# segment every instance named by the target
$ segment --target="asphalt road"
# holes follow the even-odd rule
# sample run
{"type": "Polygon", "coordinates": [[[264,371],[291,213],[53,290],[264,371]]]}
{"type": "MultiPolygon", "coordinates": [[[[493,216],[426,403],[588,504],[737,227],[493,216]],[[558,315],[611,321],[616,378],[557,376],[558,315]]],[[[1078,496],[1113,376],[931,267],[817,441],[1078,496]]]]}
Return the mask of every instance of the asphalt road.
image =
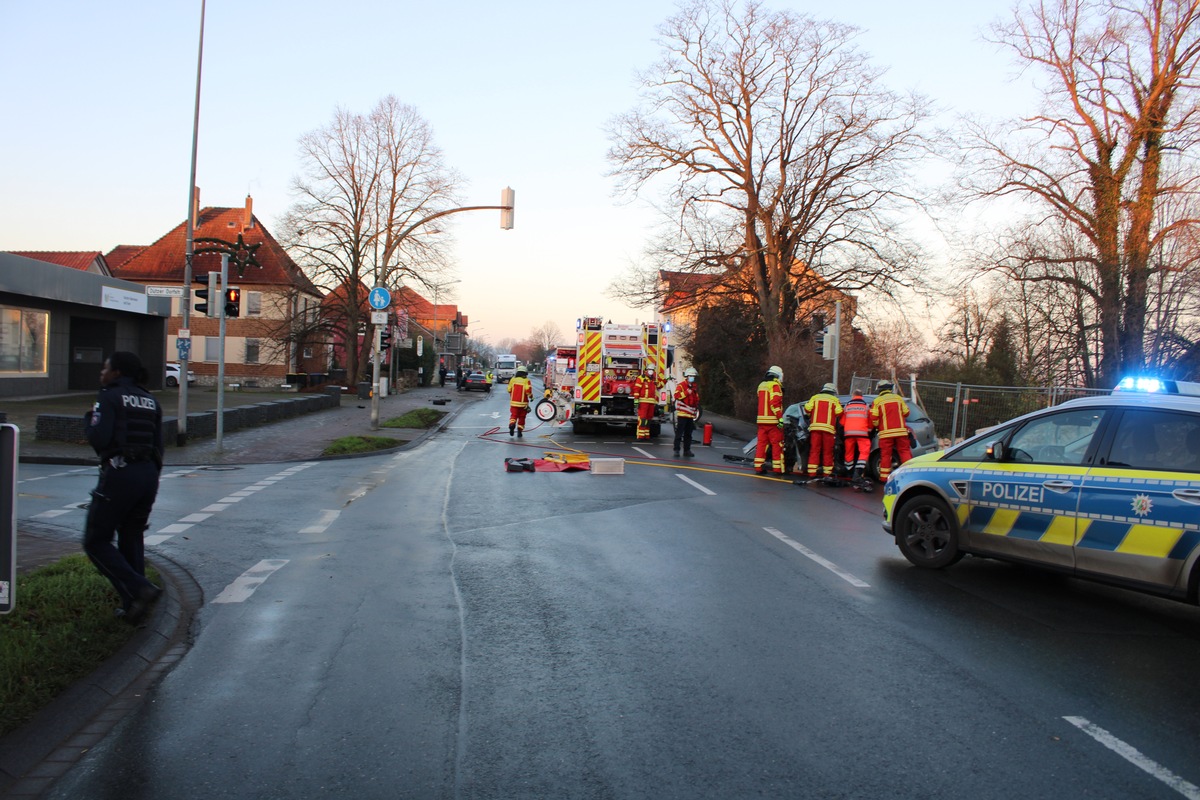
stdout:
{"type": "MultiPolygon", "coordinates": [[[[506,435],[505,397],[498,392],[463,409],[446,430],[410,452],[346,461],[167,470],[149,534],[153,546],[189,570],[205,591],[191,649],[142,705],[49,790],[49,797],[664,798],[1157,798],[1200,797],[1199,609],[976,558],[937,574],[911,568],[880,529],[879,494],[791,486],[721,462],[737,443],[723,440],[686,463],[673,460],[668,436],[644,446],[623,435],[580,438],[544,425],[517,442],[506,435]],[[503,458],[567,449],[627,457],[624,475],[503,472],[503,458]]],[[[85,499],[92,474],[22,464],[21,477],[53,473],[20,506],[23,519],[85,499]]]]}

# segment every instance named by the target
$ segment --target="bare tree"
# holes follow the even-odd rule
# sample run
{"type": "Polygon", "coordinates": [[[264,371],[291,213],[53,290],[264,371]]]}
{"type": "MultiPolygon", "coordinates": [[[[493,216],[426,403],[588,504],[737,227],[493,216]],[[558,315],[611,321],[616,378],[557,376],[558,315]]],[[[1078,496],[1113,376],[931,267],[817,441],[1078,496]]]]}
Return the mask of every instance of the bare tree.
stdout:
{"type": "Polygon", "coordinates": [[[1200,0],[1042,0],[1017,8],[1012,21],[995,27],[995,40],[1012,51],[1020,63],[1038,72],[1045,82],[1042,111],[1025,119],[1015,135],[1003,136],[978,124],[972,125],[973,145],[967,152],[966,186],[978,197],[1016,196],[1042,206],[1035,223],[1076,228],[1086,246],[1077,251],[1016,252],[1014,270],[1040,281],[1058,280],[1071,291],[1093,298],[1098,318],[1099,349],[1097,383],[1111,386],[1122,371],[1143,368],[1148,289],[1161,268],[1151,255],[1169,239],[1182,235],[1199,221],[1194,216],[1160,217],[1163,198],[1196,190],[1197,174],[1165,168],[1165,156],[1195,144],[1198,119],[1196,71],[1200,53],[1200,0]]]}
{"type": "Polygon", "coordinates": [[[446,166],[428,125],[413,108],[388,95],[366,116],[338,108],[330,125],[303,135],[300,144],[304,175],[295,179],[293,189],[298,198],[283,220],[284,245],[317,285],[337,290],[326,309],[326,326],[346,342],[347,371],[351,381],[357,378],[371,336],[364,337],[362,346],[356,346],[366,307],[365,291],[372,286],[396,287],[407,277],[427,284],[445,268],[446,231],[438,224],[421,222],[455,205],[458,176],[446,166]]]}
{"type": "Polygon", "coordinates": [[[662,252],[679,269],[713,274],[744,273],[753,289],[772,361],[790,347],[799,294],[883,287],[905,279],[916,252],[897,232],[893,213],[907,201],[906,161],[925,143],[917,128],[926,116],[926,105],[920,97],[895,95],[880,84],[880,74],[854,46],[855,28],[787,12],[771,12],[752,0],[739,9],[732,0],[692,0],[661,27],[664,59],[642,77],[644,104],[613,121],[609,158],[625,189],[637,193],[666,181],[668,206],[674,219],[669,247],[662,252]]]}

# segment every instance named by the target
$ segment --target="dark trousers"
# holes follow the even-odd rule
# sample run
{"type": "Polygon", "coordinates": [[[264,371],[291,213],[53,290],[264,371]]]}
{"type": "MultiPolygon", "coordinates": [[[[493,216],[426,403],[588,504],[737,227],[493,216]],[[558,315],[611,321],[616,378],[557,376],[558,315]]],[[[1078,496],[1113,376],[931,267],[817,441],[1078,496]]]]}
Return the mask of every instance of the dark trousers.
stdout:
{"type": "Polygon", "coordinates": [[[138,461],[117,470],[106,465],[102,470],[89,507],[83,540],[83,549],[98,571],[110,581],[126,607],[151,583],[144,576],[144,534],[158,489],[159,469],[153,461],[138,461]],[[117,545],[112,544],[115,533],[117,545]]]}
{"type": "Polygon", "coordinates": [[[695,427],[695,422],[694,418],[677,415],[676,417],[674,439],[674,451],[680,451],[682,442],[684,452],[690,453],[692,448],[692,438],[695,427]]]}

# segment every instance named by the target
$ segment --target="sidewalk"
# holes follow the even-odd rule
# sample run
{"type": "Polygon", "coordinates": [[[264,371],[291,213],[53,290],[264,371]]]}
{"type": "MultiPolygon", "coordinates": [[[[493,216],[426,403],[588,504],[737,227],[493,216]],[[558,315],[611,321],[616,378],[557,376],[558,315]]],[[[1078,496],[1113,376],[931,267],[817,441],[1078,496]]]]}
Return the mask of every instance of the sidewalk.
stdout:
{"type": "MultiPolygon", "coordinates": [[[[382,428],[371,430],[371,400],[358,400],[354,394],[343,394],[338,407],[252,428],[245,428],[224,434],[221,451],[217,451],[215,437],[193,438],[182,448],[169,441],[163,460],[169,466],[223,464],[262,463],[318,458],[329,443],[341,437],[354,435],[391,437],[404,444],[424,434],[425,430],[382,428]]],[[[89,445],[36,440],[31,434],[35,413],[18,408],[22,403],[0,403],[11,421],[21,427],[20,461],[33,463],[93,464],[99,462],[89,445]]],[[[379,398],[379,419],[380,423],[421,407],[429,407],[453,413],[464,404],[480,397],[480,393],[458,392],[450,387],[435,387],[417,388],[379,398]],[[446,405],[435,406],[433,400],[446,400],[446,405]]],[[[262,401],[263,396],[248,393],[226,393],[226,407],[262,401]]],[[[79,408],[80,416],[90,403],[91,395],[57,402],[79,408]]],[[[167,417],[174,413],[174,404],[159,395],[167,417]]],[[[49,403],[38,403],[44,409],[49,403]]]]}

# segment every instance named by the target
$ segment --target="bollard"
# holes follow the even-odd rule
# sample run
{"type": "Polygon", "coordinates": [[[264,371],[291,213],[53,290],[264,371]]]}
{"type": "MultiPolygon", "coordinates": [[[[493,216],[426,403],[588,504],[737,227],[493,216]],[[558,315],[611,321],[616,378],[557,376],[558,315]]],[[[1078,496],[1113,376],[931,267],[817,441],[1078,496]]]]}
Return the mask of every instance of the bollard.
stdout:
{"type": "Polygon", "coordinates": [[[703,430],[703,444],[707,446],[712,446],[713,426],[711,423],[705,423],[703,430]]]}

